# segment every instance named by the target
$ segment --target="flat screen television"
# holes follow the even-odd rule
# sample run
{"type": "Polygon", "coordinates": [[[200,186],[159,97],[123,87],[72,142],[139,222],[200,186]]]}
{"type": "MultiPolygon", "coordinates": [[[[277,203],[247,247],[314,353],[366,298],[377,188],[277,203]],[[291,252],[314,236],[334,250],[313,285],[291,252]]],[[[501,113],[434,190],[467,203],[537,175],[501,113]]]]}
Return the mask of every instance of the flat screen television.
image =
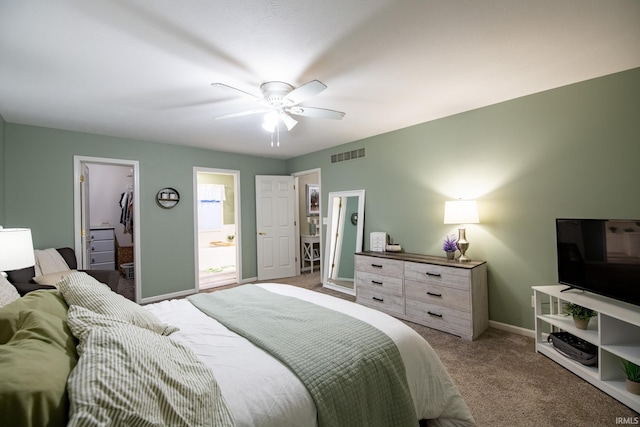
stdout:
{"type": "Polygon", "coordinates": [[[591,292],[640,306],[640,220],[563,219],[556,219],[558,279],[561,284],[574,288],[591,292]]]}

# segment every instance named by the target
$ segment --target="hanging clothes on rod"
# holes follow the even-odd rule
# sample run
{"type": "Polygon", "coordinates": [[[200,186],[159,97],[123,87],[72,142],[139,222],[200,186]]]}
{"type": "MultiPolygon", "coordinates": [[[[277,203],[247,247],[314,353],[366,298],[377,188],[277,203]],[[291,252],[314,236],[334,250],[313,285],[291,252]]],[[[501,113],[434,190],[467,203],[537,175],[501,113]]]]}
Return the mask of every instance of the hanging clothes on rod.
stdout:
{"type": "Polygon", "coordinates": [[[122,193],[120,199],[119,203],[121,210],[121,215],[120,222],[124,227],[124,234],[133,234],[133,192],[131,186],[126,191],[122,193]]]}

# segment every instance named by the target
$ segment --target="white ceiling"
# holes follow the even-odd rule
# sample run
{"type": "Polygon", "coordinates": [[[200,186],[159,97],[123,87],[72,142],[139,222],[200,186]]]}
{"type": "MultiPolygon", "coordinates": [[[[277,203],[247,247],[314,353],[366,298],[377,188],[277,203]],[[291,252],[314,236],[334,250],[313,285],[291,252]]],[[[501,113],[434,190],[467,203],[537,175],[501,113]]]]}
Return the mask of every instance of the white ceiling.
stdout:
{"type": "Polygon", "coordinates": [[[640,66],[640,0],[277,0],[27,0],[0,0],[0,113],[7,122],[34,125],[284,159],[545,90],[640,66]],[[264,81],[279,80],[298,86],[316,78],[329,86],[325,91],[301,104],[347,112],[342,121],[302,118],[292,132],[282,132],[280,147],[270,147],[270,135],[261,128],[262,116],[254,115],[218,121],[212,117],[256,107],[255,101],[209,85],[217,81],[260,95],[259,87],[264,81]]]}

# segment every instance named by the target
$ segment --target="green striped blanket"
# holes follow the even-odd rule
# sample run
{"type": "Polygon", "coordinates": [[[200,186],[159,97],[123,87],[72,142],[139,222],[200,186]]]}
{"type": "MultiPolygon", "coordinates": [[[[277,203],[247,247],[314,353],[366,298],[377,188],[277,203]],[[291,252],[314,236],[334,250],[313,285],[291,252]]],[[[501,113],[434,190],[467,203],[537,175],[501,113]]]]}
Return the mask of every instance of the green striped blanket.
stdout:
{"type": "Polygon", "coordinates": [[[416,427],[418,423],[414,405],[409,391],[404,364],[395,343],[385,334],[367,323],[344,314],[292,297],[276,294],[251,284],[227,290],[190,296],[189,300],[202,311],[271,354],[292,370],[307,388],[317,407],[319,426],[365,426],[370,427],[407,426],[416,427]]]}

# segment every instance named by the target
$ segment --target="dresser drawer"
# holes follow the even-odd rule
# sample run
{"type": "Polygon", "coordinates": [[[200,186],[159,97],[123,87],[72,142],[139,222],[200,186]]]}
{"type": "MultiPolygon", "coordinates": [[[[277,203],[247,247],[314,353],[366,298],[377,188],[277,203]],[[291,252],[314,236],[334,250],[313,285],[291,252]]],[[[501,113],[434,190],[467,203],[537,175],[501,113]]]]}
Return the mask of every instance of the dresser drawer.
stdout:
{"type": "Polygon", "coordinates": [[[405,296],[407,301],[414,300],[429,304],[435,305],[465,312],[471,312],[471,295],[469,291],[445,286],[436,285],[428,283],[405,280],[405,296]]]}
{"type": "Polygon", "coordinates": [[[430,304],[415,300],[406,300],[406,314],[409,318],[413,318],[421,324],[458,335],[467,336],[473,335],[472,328],[471,313],[465,312],[438,305],[430,304]]]}
{"type": "Polygon", "coordinates": [[[361,256],[355,256],[355,269],[359,272],[366,272],[388,276],[397,277],[402,277],[403,271],[403,261],[399,260],[394,260],[375,257],[361,256]]]}
{"type": "Polygon", "coordinates": [[[90,238],[93,240],[113,240],[114,238],[114,230],[112,229],[94,229],[90,230],[90,238]]]}
{"type": "Polygon", "coordinates": [[[116,264],[112,261],[113,262],[95,263],[90,264],[90,269],[93,270],[116,270],[115,265],[116,264]]]}
{"type": "Polygon", "coordinates": [[[404,274],[405,280],[409,280],[436,285],[469,290],[470,286],[471,272],[467,269],[430,264],[410,262],[404,262],[404,274]]]}
{"type": "Polygon", "coordinates": [[[95,252],[114,251],[114,240],[97,240],[99,241],[95,241],[91,242],[90,246],[90,250],[93,254],[95,252]]]}
{"type": "Polygon", "coordinates": [[[369,289],[373,291],[383,291],[391,295],[396,295],[401,297],[403,293],[403,282],[401,277],[391,277],[365,272],[357,271],[356,276],[356,289],[369,289]]]}
{"type": "Polygon", "coordinates": [[[92,264],[103,263],[114,263],[114,252],[112,251],[110,252],[96,252],[91,254],[90,259],[90,263],[92,264]]]}
{"type": "Polygon", "coordinates": [[[404,315],[404,299],[402,296],[392,295],[386,292],[376,291],[367,287],[365,288],[358,288],[356,302],[370,307],[393,314],[404,315]]]}

